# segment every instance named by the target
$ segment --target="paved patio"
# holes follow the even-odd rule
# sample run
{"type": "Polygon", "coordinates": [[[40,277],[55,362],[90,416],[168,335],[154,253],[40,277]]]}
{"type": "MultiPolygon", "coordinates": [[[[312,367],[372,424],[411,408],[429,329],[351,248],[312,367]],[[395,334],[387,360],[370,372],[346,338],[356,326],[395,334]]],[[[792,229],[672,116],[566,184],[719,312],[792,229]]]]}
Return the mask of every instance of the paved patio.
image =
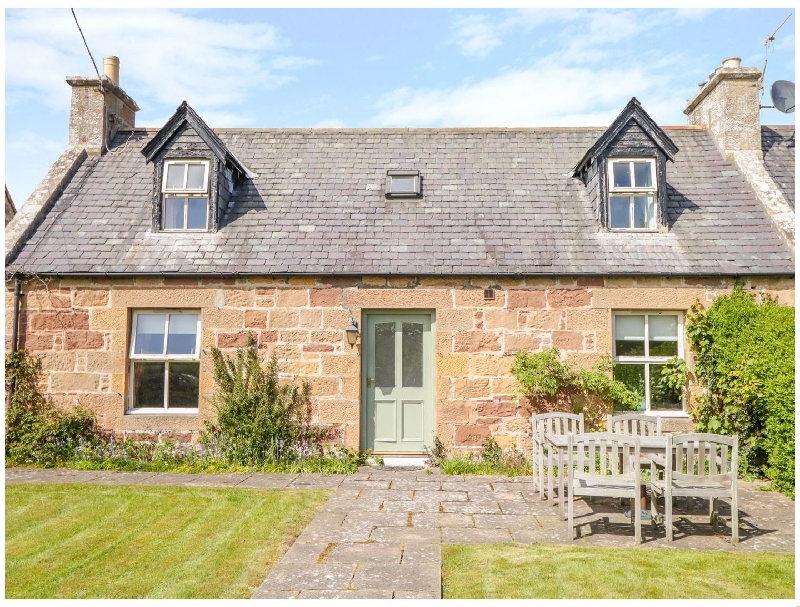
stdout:
{"type": "MultiPolygon", "coordinates": [[[[258,589],[252,598],[441,598],[441,544],[505,542],[567,544],[566,522],[559,520],[557,507],[550,506],[531,490],[530,478],[440,475],[436,472],[363,468],[356,475],[344,476],[257,474],[187,474],[21,469],[6,469],[6,483],[80,483],[305,489],[326,488],[337,490],[258,589]]],[[[729,527],[713,529],[709,526],[707,502],[681,503],[675,510],[675,542],[667,543],[664,528],[645,521],[642,546],[635,547],[630,524],[616,500],[575,501],[575,546],[626,547],[640,549],[689,549],[794,552],[794,502],[781,494],[759,490],[755,484],[739,482],[740,544],[731,545],[729,527]]],[[[719,504],[722,518],[730,517],[728,502],[719,504]]]]}

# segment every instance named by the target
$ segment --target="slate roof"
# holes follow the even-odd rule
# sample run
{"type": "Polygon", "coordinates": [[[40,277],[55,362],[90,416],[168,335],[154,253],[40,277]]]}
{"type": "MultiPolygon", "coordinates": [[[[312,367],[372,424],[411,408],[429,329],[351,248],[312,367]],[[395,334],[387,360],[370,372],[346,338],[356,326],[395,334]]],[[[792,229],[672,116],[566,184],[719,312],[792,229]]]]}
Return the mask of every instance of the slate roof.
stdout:
{"type": "Polygon", "coordinates": [[[787,201],[794,210],[795,202],[795,125],[781,125],[779,126],[762,126],[762,149],[764,153],[764,161],[768,171],[781,189],[787,201]]]}
{"type": "Polygon", "coordinates": [[[153,233],[150,228],[153,169],[140,152],[157,131],[119,132],[106,156],[87,159],[7,271],[50,273],[138,273],[496,275],[656,274],[669,275],[701,275],[794,274],[793,256],[733,164],[722,159],[708,131],[692,127],[665,128],[680,151],[667,167],[669,232],[663,233],[615,233],[599,231],[587,187],[569,173],[606,129],[398,129],[364,130],[214,129],[219,139],[258,177],[237,184],[233,208],[226,213],[218,233],[153,233]],[[419,169],[422,176],[422,199],[407,201],[387,200],[384,191],[387,169],[419,169]]]}

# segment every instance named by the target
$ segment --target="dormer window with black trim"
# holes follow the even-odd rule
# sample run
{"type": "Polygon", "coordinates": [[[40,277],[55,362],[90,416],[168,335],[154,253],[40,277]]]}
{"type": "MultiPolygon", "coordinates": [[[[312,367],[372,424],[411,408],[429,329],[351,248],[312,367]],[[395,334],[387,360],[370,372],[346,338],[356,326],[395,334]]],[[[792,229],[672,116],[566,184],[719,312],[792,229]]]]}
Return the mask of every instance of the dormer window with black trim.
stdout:
{"type": "Polygon", "coordinates": [[[419,171],[397,170],[389,170],[387,173],[386,196],[392,198],[417,198],[421,196],[421,179],[419,171]]]}
{"type": "Polygon", "coordinates": [[[169,120],[141,150],[147,162],[153,164],[152,232],[216,232],[223,228],[225,215],[235,203],[235,190],[238,183],[256,176],[236,157],[184,100],[169,120]]]}
{"type": "Polygon", "coordinates": [[[657,194],[658,193],[655,158],[645,159],[616,158],[608,160],[609,229],[652,230],[657,229],[656,218],[657,194]]]}
{"type": "Polygon", "coordinates": [[[163,195],[162,230],[207,230],[208,216],[208,204],[209,160],[164,160],[162,191],[163,195]]]}
{"type": "Polygon", "coordinates": [[[669,230],[667,207],[668,203],[666,161],[674,162],[678,147],[642,108],[634,97],[620,114],[584,155],[572,171],[573,176],[583,181],[590,196],[599,230],[609,232],[660,232],[669,230]]]}

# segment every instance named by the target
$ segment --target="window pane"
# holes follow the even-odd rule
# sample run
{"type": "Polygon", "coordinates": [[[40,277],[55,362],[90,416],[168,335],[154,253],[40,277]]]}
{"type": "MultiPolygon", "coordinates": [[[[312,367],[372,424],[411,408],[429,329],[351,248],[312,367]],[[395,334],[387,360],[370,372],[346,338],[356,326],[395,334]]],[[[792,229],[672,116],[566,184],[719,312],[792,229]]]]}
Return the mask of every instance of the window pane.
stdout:
{"type": "Polygon", "coordinates": [[[634,228],[644,229],[654,227],[654,198],[650,196],[634,196],[634,228]]]}
{"type": "Polygon", "coordinates": [[[610,228],[630,228],[630,197],[622,197],[612,196],[610,200],[610,228]]]}
{"type": "Polygon", "coordinates": [[[135,408],[146,407],[151,407],[164,408],[164,395],[165,363],[159,362],[134,362],[133,381],[134,401],[133,405],[135,408]]]}
{"type": "Polygon", "coordinates": [[[612,162],[613,172],[613,181],[614,187],[631,187],[630,163],[626,162],[612,162]]]}
{"type": "Polygon", "coordinates": [[[197,408],[199,400],[199,362],[169,362],[169,398],[168,407],[173,408],[197,408]]]}
{"type": "Polygon", "coordinates": [[[167,349],[167,354],[196,354],[197,314],[170,314],[169,331],[167,349]]]}
{"type": "Polygon", "coordinates": [[[650,364],[650,406],[651,410],[682,410],[682,404],[679,393],[661,384],[661,371],[665,365],[650,364]]]}
{"type": "Polygon", "coordinates": [[[391,187],[392,193],[411,193],[415,192],[415,176],[392,176],[391,181],[391,187]]]}
{"type": "Polygon", "coordinates": [[[402,383],[403,387],[423,387],[423,325],[420,323],[402,323],[402,383]]]}
{"type": "Polygon", "coordinates": [[[205,164],[189,164],[188,168],[187,189],[197,190],[200,189],[205,189],[205,164]]]}
{"type": "Polygon", "coordinates": [[[184,206],[186,199],[182,198],[174,198],[170,197],[165,199],[164,218],[164,229],[184,229],[184,206]]]}
{"type": "Polygon", "coordinates": [[[640,396],[640,402],[637,410],[645,410],[645,364],[618,364],[614,366],[613,375],[614,379],[621,382],[631,389],[637,392],[640,396]]]}
{"type": "Polygon", "coordinates": [[[649,356],[678,356],[678,319],[677,315],[657,316],[648,316],[649,346],[649,356]]]}
{"type": "Polygon", "coordinates": [[[167,164],[167,176],[166,189],[183,189],[184,185],[184,176],[186,165],[184,164],[167,164]]]}
{"type": "Polygon", "coordinates": [[[645,356],[644,341],[644,315],[619,315],[615,317],[615,338],[616,356],[645,356]]]}
{"type": "Polygon", "coordinates": [[[395,387],[395,322],[390,323],[376,323],[374,339],[375,347],[375,383],[376,387],[395,387]]]}
{"type": "Polygon", "coordinates": [[[151,354],[162,355],[164,352],[164,339],[166,315],[162,314],[138,314],[135,339],[135,354],[151,354]]]}
{"type": "Polygon", "coordinates": [[[207,222],[207,212],[208,206],[206,198],[188,198],[188,229],[205,229],[207,222]]]}
{"type": "Polygon", "coordinates": [[[636,187],[652,187],[652,170],[651,172],[652,165],[648,162],[634,162],[634,179],[636,187]]]}

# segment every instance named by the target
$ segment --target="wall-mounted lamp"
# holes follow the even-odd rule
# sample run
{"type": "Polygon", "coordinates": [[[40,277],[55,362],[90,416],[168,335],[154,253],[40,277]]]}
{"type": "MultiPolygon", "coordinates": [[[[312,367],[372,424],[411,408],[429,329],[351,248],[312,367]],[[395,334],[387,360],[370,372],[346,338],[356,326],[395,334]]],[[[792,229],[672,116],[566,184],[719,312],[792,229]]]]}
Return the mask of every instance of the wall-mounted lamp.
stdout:
{"type": "Polygon", "coordinates": [[[359,333],[358,324],[356,320],[351,318],[350,324],[345,330],[348,344],[352,347],[354,347],[358,338],[359,333]]]}

